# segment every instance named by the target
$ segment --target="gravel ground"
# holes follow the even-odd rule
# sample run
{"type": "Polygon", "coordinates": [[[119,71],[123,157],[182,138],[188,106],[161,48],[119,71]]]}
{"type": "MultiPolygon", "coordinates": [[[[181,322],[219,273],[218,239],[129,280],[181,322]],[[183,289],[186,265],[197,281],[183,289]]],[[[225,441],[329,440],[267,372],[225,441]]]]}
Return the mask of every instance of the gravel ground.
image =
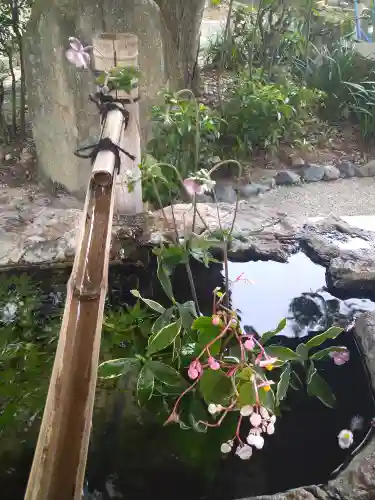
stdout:
{"type": "Polygon", "coordinates": [[[314,217],[332,215],[340,216],[367,215],[375,215],[375,178],[357,178],[353,179],[342,179],[337,181],[327,182],[318,182],[295,187],[281,186],[257,199],[257,203],[267,207],[278,207],[280,211],[285,213],[292,217],[303,220],[307,217],[314,217]]]}

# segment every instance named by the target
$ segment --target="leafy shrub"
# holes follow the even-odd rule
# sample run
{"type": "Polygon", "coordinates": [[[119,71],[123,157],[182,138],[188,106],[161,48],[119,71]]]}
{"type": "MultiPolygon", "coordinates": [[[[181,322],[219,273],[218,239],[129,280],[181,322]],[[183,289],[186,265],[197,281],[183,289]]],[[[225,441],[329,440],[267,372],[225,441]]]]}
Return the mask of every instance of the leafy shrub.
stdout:
{"type": "Polygon", "coordinates": [[[226,137],[230,144],[245,154],[254,149],[262,149],[273,150],[277,148],[281,140],[292,141],[303,137],[308,121],[312,119],[312,114],[322,100],[322,93],[291,82],[287,85],[275,84],[268,84],[259,79],[250,80],[246,78],[239,78],[237,86],[232,97],[224,107],[224,117],[228,125],[226,137]]]}
{"type": "Polygon", "coordinates": [[[232,29],[229,37],[224,37],[224,30],[216,38],[211,40],[206,52],[206,64],[216,67],[221,67],[231,70],[239,70],[251,64],[268,72],[273,69],[273,65],[286,65],[292,62],[292,56],[301,54],[305,46],[305,40],[301,30],[297,30],[296,20],[288,9],[280,11],[278,2],[268,2],[261,11],[257,12],[253,7],[241,5],[233,9],[232,20],[232,29]],[[268,16],[271,11],[273,16],[268,16]]]}
{"type": "MultiPolygon", "coordinates": [[[[215,153],[220,135],[220,130],[223,124],[222,118],[214,111],[192,99],[183,96],[185,90],[174,94],[169,93],[164,95],[165,103],[161,106],[152,107],[153,138],[148,144],[147,149],[149,154],[158,162],[174,165],[182,178],[188,177],[190,173],[196,171],[205,166],[215,153]]],[[[168,168],[162,170],[163,180],[158,175],[157,182],[163,202],[169,202],[169,195],[173,196],[179,193],[182,186],[172,169],[168,168]]],[[[150,180],[146,175],[144,185],[144,200],[154,202],[154,189],[150,180]]],[[[143,163],[143,171],[147,171],[147,158],[143,163]]]]}
{"type": "Polygon", "coordinates": [[[356,50],[354,44],[341,39],[331,50],[327,47],[315,48],[315,56],[308,59],[307,63],[296,58],[295,64],[296,72],[303,76],[309,87],[322,90],[325,95],[325,104],[322,108],[324,116],[332,120],[346,119],[350,117],[359,123],[361,133],[365,138],[372,132],[374,119],[373,112],[375,102],[374,93],[375,70],[373,61],[363,58],[356,50]]]}

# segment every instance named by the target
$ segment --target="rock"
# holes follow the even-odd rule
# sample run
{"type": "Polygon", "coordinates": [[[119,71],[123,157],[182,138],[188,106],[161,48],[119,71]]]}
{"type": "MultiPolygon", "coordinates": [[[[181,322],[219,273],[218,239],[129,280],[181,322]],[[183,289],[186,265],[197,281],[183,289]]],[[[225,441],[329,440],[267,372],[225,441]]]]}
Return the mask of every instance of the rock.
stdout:
{"type": "Polygon", "coordinates": [[[344,252],[338,257],[332,259],[327,270],[327,281],[330,287],[341,292],[348,292],[358,294],[366,293],[370,294],[374,292],[375,280],[375,252],[367,250],[355,250],[357,251],[344,252]]]}
{"type": "Polygon", "coordinates": [[[215,194],[218,202],[231,203],[236,203],[237,199],[237,195],[235,190],[232,185],[217,182],[214,188],[215,194]]]}
{"type": "Polygon", "coordinates": [[[274,189],[276,185],[275,177],[262,177],[256,182],[259,184],[261,184],[267,186],[271,189],[274,189]]]}
{"type": "Polygon", "coordinates": [[[324,175],[323,180],[328,181],[336,180],[339,179],[340,175],[340,173],[339,169],[332,165],[327,165],[325,166],[324,167],[324,175]]]}
{"type": "Polygon", "coordinates": [[[309,164],[307,168],[304,171],[302,175],[303,179],[307,182],[317,182],[322,180],[324,176],[325,172],[325,171],[324,167],[316,164],[309,164]]]}
{"type": "Polygon", "coordinates": [[[238,188],[239,193],[241,197],[245,199],[262,194],[270,190],[272,188],[271,187],[265,184],[261,184],[251,183],[250,184],[244,185],[239,185],[238,188]]]}
{"type": "MultiPolygon", "coordinates": [[[[250,183],[250,184],[238,186],[238,191],[241,197],[242,198],[246,199],[257,195],[260,194],[259,185],[250,183]]],[[[267,191],[268,189],[264,187],[266,186],[260,186],[263,188],[267,191]]]]}
{"type": "Polygon", "coordinates": [[[297,155],[291,155],[290,158],[291,164],[293,168],[297,168],[301,167],[305,165],[305,162],[303,158],[297,155]]]}
{"type": "Polygon", "coordinates": [[[358,169],[359,171],[359,176],[364,177],[371,177],[375,176],[375,160],[372,160],[358,169]]]}
{"type": "Polygon", "coordinates": [[[314,263],[325,266],[328,266],[331,260],[336,257],[340,256],[340,251],[339,247],[333,244],[327,238],[322,235],[317,235],[312,233],[305,236],[301,238],[300,245],[302,249],[305,253],[314,263]]]}
{"type": "Polygon", "coordinates": [[[38,158],[38,174],[44,179],[61,184],[70,192],[83,199],[85,194],[91,170],[91,162],[74,156],[74,149],[79,146],[96,143],[100,132],[100,118],[96,107],[89,101],[88,96],[95,88],[92,72],[79,70],[68,63],[63,52],[69,46],[68,38],[74,36],[78,38],[86,45],[92,45],[92,36],[101,33],[105,25],[105,31],[120,33],[133,33],[139,36],[139,63],[142,73],[141,91],[142,97],[140,104],[142,132],[146,141],[151,123],[147,119],[150,106],[157,101],[159,92],[169,78],[173,84],[178,67],[177,54],[168,49],[169,58],[167,62],[164,58],[164,51],[170,47],[168,40],[172,43],[171,36],[165,26],[159,9],[153,0],[103,0],[100,6],[91,0],[41,0],[34,3],[27,31],[24,36],[25,48],[25,61],[29,111],[38,158]]]}
{"type": "Polygon", "coordinates": [[[276,174],[275,179],[276,185],[291,185],[300,183],[300,176],[293,172],[289,170],[283,170],[285,171],[281,171],[276,174]]]}
{"type": "Polygon", "coordinates": [[[336,167],[340,172],[340,177],[345,178],[350,178],[355,176],[357,172],[356,166],[351,162],[349,161],[342,161],[336,165],[336,167]]]}

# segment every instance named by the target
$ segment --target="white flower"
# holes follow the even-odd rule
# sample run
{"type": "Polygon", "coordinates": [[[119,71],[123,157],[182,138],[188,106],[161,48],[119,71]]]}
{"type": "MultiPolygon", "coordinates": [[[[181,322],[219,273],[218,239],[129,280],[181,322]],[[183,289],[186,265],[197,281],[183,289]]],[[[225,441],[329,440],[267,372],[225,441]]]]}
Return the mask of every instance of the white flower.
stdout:
{"type": "Polygon", "coordinates": [[[220,405],[213,404],[209,404],[208,408],[208,412],[212,415],[214,415],[219,412],[222,411],[223,407],[220,405]]]}
{"type": "Polygon", "coordinates": [[[230,452],[232,450],[233,442],[234,441],[230,441],[222,443],[221,448],[220,447],[221,452],[226,454],[230,452]]]}
{"type": "Polygon", "coordinates": [[[258,437],[254,434],[250,432],[248,436],[247,437],[247,443],[250,445],[254,446],[256,442],[257,438],[258,437]]]}
{"type": "Polygon", "coordinates": [[[273,414],[270,418],[270,423],[275,424],[276,420],[276,416],[274,415],[273,414]]]}
{"type": "Polygon", "coordinates": [[[247,445],[240,446],[240,444],[237,448],[236,453],[242,460],[247,460],[251,458],[252,454],[252,450],[251,446],[247,445]]]}
{"type": "Polygon", "coordinates": [[[253,413],[250,417],[250,423],[255,427],[259,427],[261,424],[262,420],[261,416],[257,413],[253,413]]]}
{"type": "Polygon", "coordinates": [[[12,323],[16,319],[16,315],[18,310],[18,306],[16,303],[12,302],[8,302],[4,307],[3,309],[2,322],[6,324],[12,323]]]}
{"type": "Polygon", "coordinates": [[[258,435],[259,436],[255,436],[255,441],[253,445],[255,445],[253,446],[259,450],[263,448],[264,444],[264,438],[262,436],[258,435]]]}
{"type": "Polygon", "coordinates": [[[249,405],[245,405],[247,406],[243,406],[240,411],[240,414],[245,417],[250,416],[253,412],[253,406],[249,405]]]}
{"type": "Polygon", "coordinates": [[[267,419],[269,418],[269,414],[266,408],[264,407],[260,407],[260,414],[263,419],[267,419]]]}
{"type": "Polygon", "coordinates": [[[345,449],[349,448],[353,443],[353,435],[352,431],[345,429],[343,429],[338,435],[338,443],[340,447],[340,448],[345,449]]]}
{"type": "Polygon", "coordinates": [[[267,427],[267,434],[271,435],[274,434],[275,430],[274,424],[270,423],[269,423],[267,427]]]}

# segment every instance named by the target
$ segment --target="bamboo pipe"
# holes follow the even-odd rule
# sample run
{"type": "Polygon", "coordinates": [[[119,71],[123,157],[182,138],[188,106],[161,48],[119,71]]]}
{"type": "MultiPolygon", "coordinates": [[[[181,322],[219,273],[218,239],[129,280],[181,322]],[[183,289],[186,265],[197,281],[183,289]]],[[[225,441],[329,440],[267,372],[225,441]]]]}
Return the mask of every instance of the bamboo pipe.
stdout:
{"type": "MultiPolygon", "coordinates": [[[[59,339],[44,412],[37,444],[24,500],[81,500],[90,434],[96,384],[104,304],[107,288],[112,222],[114,209],[116,174],[114,167],[115,158],[112,152],[102,152],[97,155],[87,193],[73,269],[67,287],[67,295],[59,339]]],[[[122,134],[123,120],[122,113],[116,110],[109,112],[103,133],[113,134],[111,138],[117,145],[122,134]]]]}

